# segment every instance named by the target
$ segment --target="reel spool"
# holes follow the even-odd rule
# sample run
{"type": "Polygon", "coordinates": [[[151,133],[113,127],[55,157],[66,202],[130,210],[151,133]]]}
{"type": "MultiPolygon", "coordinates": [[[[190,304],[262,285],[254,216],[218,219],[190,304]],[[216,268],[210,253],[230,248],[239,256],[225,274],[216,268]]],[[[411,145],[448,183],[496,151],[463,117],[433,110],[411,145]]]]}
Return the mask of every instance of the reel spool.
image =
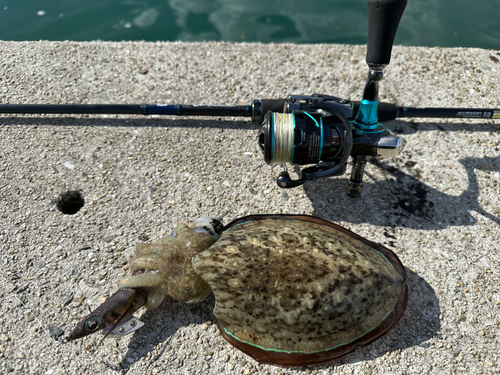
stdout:
{"type": "Polygon", "coordinates": [[[281,187],[287,188],[301,185],[308,180],[336,175],[345,173],[345,168],[352,146],[352,132],[350,123],[343,114],[335,109],[325,106],[329,111],[324,111],[319,108],[306,110],[293,110],[288,113],[281,113],[269,111],[264,117],[258,136],[258,142],[267,164],[283,163],[284,171],[280,173],[277,183],[281,187]],[[286,169],[285,163],[297,165],[317,164],[314,166],[303,169],[299,180],[291,180],[286,169]]]}
{"type": "Polygon", "coordinates": [[[324,122],[322,116],[315,113],[310,113],[303,111],[295,111],[291,113],[279,113],[269,111],[265,116],[258,135],[260,148],[267,164],[284,163],[288,163],[296,165],[316,164],[323,160],[333,160],[338,155],[341,144],[339,133],[336,128],[332,129],[328,120],[324,122]]]}

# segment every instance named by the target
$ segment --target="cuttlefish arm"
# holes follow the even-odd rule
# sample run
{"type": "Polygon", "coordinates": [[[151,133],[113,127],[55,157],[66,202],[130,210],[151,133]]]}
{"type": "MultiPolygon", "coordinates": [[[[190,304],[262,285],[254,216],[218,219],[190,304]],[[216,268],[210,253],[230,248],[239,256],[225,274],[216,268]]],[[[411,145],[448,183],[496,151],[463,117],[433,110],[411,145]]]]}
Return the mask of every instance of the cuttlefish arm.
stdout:
{"type": "Polygon", "coordinates": [[[126,287],[121,288],[87,316],[81,320],[66,338],[68,342],[76,339],[81,338],[106,328],[116,326],[126,319],[143,306],[144,306],[148,298],[148,294],[144,288],[131,288],[126,287]]]}
{"type": "Polygon", "coordinates": [[[143,306],[148,309],[156,309],[164,299],[168,295],[179,301],[191,303],[200,302],[208,296],[211,290],[208,283],[195,273],[191,262],[194,255],[210,247],[219,238],[223,228],[221,220],[203,217],[191,222],[181,222],[172,237],[162,238],[152,244],[138,244],[135,252],[129,254],[129,267],[131,275],[123,277],[117,282],[121,288],[94,311],[80,322],[67,337],[68,341],[78,339],[103,329],[111,327],[108,333],[124,322],[136,311],[143,306]]]}

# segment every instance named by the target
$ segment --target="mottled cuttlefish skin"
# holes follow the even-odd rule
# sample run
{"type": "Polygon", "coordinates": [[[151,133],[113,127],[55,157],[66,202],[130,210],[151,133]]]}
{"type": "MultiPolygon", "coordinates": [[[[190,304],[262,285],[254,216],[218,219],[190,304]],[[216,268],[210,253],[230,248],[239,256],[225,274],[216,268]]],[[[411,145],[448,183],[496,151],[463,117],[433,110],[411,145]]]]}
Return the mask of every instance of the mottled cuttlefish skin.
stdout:
{"type": "Polygon", "coordinates": [[[136,253],[132,254],[129,264],[130,275],[140,271],[138,276],[126,276],[118,281],[118,285],[132,288],[145,287],[148,293],[148,299],[145,306],[148,309],[153,309],[158,307],[168,294],[178,301],[192,303],[204,301],[211,291],[209,284],[196,274],[192,266],[192,257],[199,252],[210,247],[216,241],[212,236],[205,233],[193,233],[192,230],[197,228],[193,223],[183,222],[177,226],[175,238],[168,237],[162,238],[153,244],[139,244],[136,248],[136,253]]]}
{"type": "Polygon", "coordinates": [[[259,362],[285,366],[313,365],[333,360],[352,351],[359,345],[366,345],[384,334],[401,318],[407,303],[406,273],[402,264],[394,253],[381,245],[369,241],[333,223],[307,215],[255,215],[236,219],[223,228],[221,222],[206,218],[179,224],[173,238],[163,238],[152,244],[139,244],[129,263],[130,275],[119,280],[119,285],[134,288],[146,288],[147,296],[146,308],[157,308],[167,294],[182,302],[199,302],[205,299],[212,289],[216,298],[214,314],[224,339],[259,362]]]}
{"type": "Polygon", "coordinates": [[[377,338],[399,319],[406,306],[406,277],[402,264],[399,270],[379,251],[352,236],[331,227],[283,216],[282,219],[275,219],[243,222],[225,231],[221,239],[208,249],[194,257],[193,264],[195,271],[210,284],[216,298],[214,313],[223,334],[235,345],[239,342],[246,344],[246,352],[252,355],[252,347],[268,351],[273,355],[298,353],[305,356],[296,362],[288,359],[280,359],[262,360],[283,365],[299,365],[324,362],[336,356],[320,356],[308,361],[307,354],[330,351],[345,354],[343,347],[357,341],[364,343],[363,337],[372,335],[377,338]],[[384,322],[388,316],[393,320],[384,322]]]}

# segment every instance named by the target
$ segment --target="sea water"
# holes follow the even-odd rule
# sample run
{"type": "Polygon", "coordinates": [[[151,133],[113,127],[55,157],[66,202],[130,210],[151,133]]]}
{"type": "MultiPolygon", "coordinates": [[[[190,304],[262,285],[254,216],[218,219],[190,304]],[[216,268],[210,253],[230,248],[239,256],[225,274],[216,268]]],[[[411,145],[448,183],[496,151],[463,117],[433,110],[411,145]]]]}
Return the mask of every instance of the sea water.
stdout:
{"type": "MultiPolygon", "coordinates": [[[[64,40],[87,41],[93,40],[200,41],[323,43],[366,44],[367,22],[366,0],[145,0],[0,0],[0,40],[64,40]]],[[[500,0],[409,0],[394,43],[411,46],[476,47],[500,49],[500,0]]]]}

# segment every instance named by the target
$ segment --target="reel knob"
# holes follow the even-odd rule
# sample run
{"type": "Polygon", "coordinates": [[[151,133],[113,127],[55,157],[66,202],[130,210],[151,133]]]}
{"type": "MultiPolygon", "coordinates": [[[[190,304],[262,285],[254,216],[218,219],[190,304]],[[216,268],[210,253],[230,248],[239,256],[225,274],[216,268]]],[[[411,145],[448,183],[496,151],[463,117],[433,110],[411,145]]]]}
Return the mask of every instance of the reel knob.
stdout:
{"type": "Polygon", "coordinates": [[[305,180],[292,180],[289,175],[287,171],[283,171],[279,173],[279,175],[276,181],[279,187],[284,188],[291,188],[299,186],[305,183],[307,181],[305,180]]]}

